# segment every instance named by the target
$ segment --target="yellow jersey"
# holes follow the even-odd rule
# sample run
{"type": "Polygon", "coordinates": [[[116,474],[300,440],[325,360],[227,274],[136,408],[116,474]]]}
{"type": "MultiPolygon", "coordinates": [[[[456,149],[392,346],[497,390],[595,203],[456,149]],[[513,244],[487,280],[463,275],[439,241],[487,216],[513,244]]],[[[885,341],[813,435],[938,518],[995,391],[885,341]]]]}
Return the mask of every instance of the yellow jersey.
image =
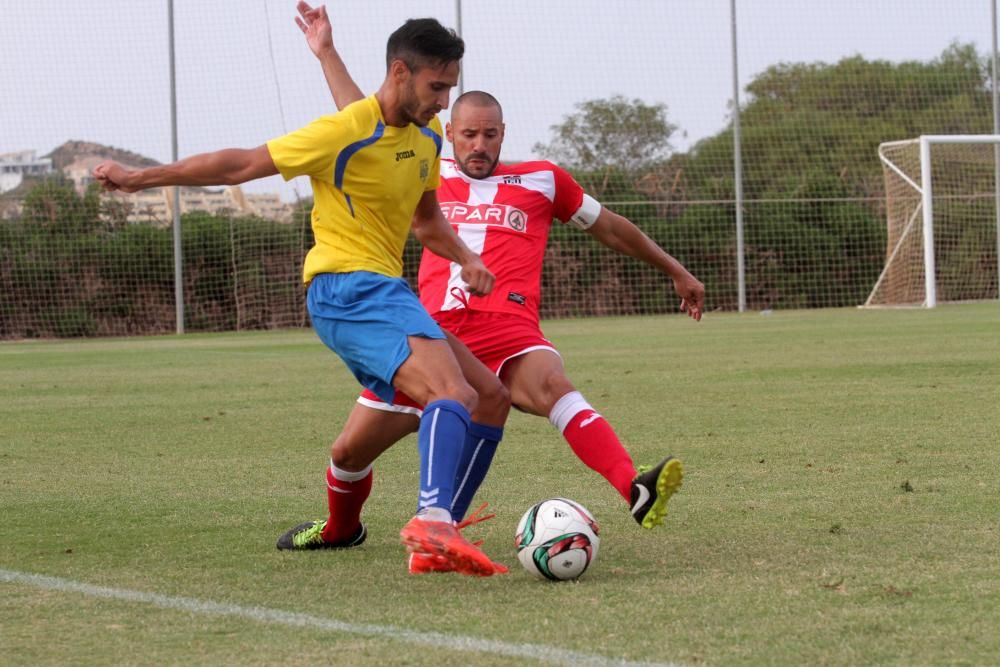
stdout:
{"type": "Polygon", "coordinates": [[[411,124],[401,128],[387,125],[376,99],[373,95],[349,105],[337,114],[323,117],[293,132],[266,142],[271,158],[285,180],[304,175],[309,176],[314,196],[311,224],[316,242],[306,256],[302,277],[307,285],[316,274],[368,271],[394,277],[402,276],[402,253],[416,207],[424,192],[438,189],[442,133],[440,121],[436,116],[426,128],[411,124]]]}

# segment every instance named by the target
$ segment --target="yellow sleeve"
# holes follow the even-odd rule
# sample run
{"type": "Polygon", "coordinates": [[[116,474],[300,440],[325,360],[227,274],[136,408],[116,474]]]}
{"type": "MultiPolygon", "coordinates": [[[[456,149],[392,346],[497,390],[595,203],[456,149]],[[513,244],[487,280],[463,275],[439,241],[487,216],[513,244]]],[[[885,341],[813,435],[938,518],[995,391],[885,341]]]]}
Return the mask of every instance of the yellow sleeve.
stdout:
{"type": "Polygon", "coordinates": [[[322,117],[303,127],[267,142],[267,146],[273,161],[282,176],[286,181],[299,176],[307,176],[328,182],[333,181],[334,162],[348,134],[343,118],[338,115],[322,117]]]}
{"type": "Polygon", "coordinates": [[[440,154],[433,161],[427,181],[426,180],[424,191],[432,191],[438,189],[440,182],[440,154]]]}
{"type": "MultiPolygon", "coordinates": [[[[425,184],[424,192],[431,191],[438,189],[440,182],[440,151],[439,149],[431,165],[429,176],[425,184]]],[[[438,139],[437,144],[439,146],[443,145],[443,133],[439,117],[435,116],[428,126],[430,130],[437,134],[438,139]]]]}

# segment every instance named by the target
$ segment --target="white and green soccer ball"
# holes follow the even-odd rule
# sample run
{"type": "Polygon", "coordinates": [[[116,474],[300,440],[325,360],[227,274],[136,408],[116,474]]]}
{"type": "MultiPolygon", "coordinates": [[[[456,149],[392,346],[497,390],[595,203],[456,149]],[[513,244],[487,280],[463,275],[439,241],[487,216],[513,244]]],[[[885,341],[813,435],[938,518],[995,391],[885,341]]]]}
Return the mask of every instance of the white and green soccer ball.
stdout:
{"type": "Polygon", "coordinates": [[[540,501],[527,510],[518,523],[515,540],[519,561],[527,571],[541,578],[558,581],[571,580],[580,577],[588,568],[597,556],[599,544],[599,528],[592,514],[580,504],[566,498],[557,497],[540,501]]]}

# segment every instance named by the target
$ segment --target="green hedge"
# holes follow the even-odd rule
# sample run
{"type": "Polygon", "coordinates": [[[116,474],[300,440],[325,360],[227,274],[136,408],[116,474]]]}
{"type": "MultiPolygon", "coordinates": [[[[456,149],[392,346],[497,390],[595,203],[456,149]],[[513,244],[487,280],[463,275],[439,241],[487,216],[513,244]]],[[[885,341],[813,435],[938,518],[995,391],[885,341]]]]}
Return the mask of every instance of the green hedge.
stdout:
{"type": "MultiPolygon", "coordinates": [[[[175,332],[173,229],[146,225],[83,224],[80,218],[71,218],[72,224],[45,224],[27,215],[19,221],[0,223],[0,338],[22,338],[153,334],[175,332]]],[[[301,276],[302,249],[312,243],[311,234],[300,225],[283,224],[261,219],[193,214],[182,217],[186,327],[190,332],[299,326],[306,324],[301,276]]]]}
{"type": "MultiPolygon", "coordinates": [[[[129,223],[94,206],[94,200],[49,188],[29,201],[21,220],[0,223],[0,338],[20,338],[155,334],[175,331],[174,272],[172,228],[129,223]]],[[[818,199],[748,203],[745,212],[747,306],[751,309],[843,306],[861,304],[879,274],[885,253],[884,223],[873,207],[848,200],[818,199]]],[[[301,277],[302,260],[312,243],[307,214],[302,210],[291,225],[257,218],[197,213],[183,216],[183,261],[186,331],[215,331],[308,326],[301,277]]],[[[543,275],[543,318],[677,312],[678,301],[668,280],[651,268],[611,252],[580,231],[558,223],[553,225],[543,275]]],[[[707,309],[733,310],[737,307],[734,206],[716,203],[679,206],[644,203],[640,193],[624,193],[625,203],[608,206],[631,219],[707,284],[707,309]]],[[[406,276],[414,285],[421,249],[411,237],[405,251],[406,276]]],[[[980,261],[971,242],[968,262],[980,261]]],[[[817,184],[817,193],[829,193],[829,184],[817,184]]]]}

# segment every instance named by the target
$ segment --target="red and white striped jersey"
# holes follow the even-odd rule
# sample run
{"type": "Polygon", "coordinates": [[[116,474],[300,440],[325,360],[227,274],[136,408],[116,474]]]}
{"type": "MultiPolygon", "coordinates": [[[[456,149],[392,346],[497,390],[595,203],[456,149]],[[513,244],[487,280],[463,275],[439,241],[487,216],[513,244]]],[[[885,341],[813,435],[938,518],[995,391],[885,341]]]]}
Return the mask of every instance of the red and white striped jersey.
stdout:
{"type": "Polygon", "coordinates": [[[486,266],[497,277],[493,291],[485,297],[474,297],[465,292],[458,265],[424,250],[419,270],[418,285],[421,302],[432,315],[442,311],[465,307],[475,311],[503,312],[521,315],[537,323],[539,318],[542,266],[552,219],[567,222],[581,207],[584,191],[568,172],[549,161],[534,161],[511,165],[499,164],[491,177],[476,179],[466,176],[452,160],[442,159],[438,199],[442,210],[466,245],[479,254],[486,266]]]}

